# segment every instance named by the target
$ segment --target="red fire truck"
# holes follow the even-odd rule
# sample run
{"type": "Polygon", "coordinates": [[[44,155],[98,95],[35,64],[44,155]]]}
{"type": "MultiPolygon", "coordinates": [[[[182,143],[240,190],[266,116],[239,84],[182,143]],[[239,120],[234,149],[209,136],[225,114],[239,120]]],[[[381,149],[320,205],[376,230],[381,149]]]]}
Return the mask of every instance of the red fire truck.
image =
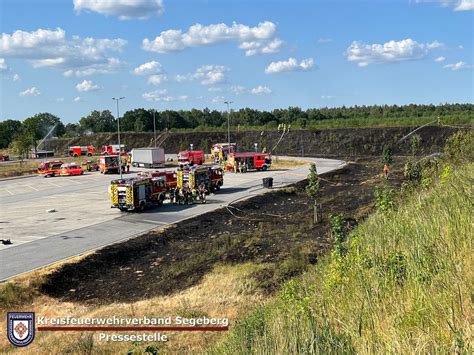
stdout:
{"type": "Polygon", "coordinates": [[[244,165],[250,170],[257,170],[257,171],[261,170],[265,171],[271,167],[272,162],[271,158],[271,154],[248,152],[246,153],[230,153],[228,156],[227,165],[232,169],[239,166],[239,164],[244,165]]]}
{"type": "Polygon", "coordinates": [[[216,143],[212,145],[211,150],[211,158],[214,162],[225,161],[227,158],[227,154],[235,152],[236,143],[224,143],[216,143]]]}
{"type": "Polygon", "coordinates": [[[69,146],[67,149],[67,155],[70,156],[76,157],[84,155],[91,156],[95,154],[95,148],[92,146],[69,146]]]}
{"type": "Polygon", "coordinates": [[[177,185],[177,173],[173,171],[156,171],[154,172],[140,172],[139,171],[138,176],[142,177],[157,178],[164,178],[166,182],[166,185],[170,188],[175,188],[177,185]]]}
{"type": "Polygon", "coordinates": [[[122,179],[112,180],[109,189],[111,203],[111,207],[120,209],[122,211],[142,211],[147,208],[156,205],[161,205],[166,198],[166,194],[169,189],[166,183],[166,179],[164,176],[156,178],[141,176],[122,179]]]}
{"type": "Polygon", "coordinates": [[[219,190],[223,184],[223,170],[219,167],[213,167],[203,166],[201,167],[194,167],[189,169],[185,169],[177,172],[177,188],[186,187],[190,189],[197,188],[203,183],[209,192],[219,190]]]}
{"type": "Polygon", "coordinates": [[[188,163],[197,165],[201,165],[206,162],[205,161],[205,155],[204,151],[200,150],[187,150],[183,151],[178,152],[178,161],[181,163],[188,163]]]}
{"type": "Polygon", "coordinates": [[[101,153],[99,154],[104,155],[118,155],[120,151],[121,156],[122,155],[126,154],[125,150],[125,146],[122,144],[120,145],[120,149],[118,144],[114,144],[116,145],[106,145],[102,146],[101,153]]]}
{"type": "Polygon", "coordinates": [[[43,175],[45,177],[59,176],[60,174],[63,163],[62,161],[47,161],[45,162],[41,162],[38,167],[37,171],[39,175],[43,175]]]}

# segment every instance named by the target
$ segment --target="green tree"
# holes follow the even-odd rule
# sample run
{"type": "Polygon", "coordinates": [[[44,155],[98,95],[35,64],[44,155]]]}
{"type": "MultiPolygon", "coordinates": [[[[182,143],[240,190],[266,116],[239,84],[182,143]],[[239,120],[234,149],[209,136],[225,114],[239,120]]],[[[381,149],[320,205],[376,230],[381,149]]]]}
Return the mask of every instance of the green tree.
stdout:
{"type": "Polygon", "coordinates": [[[116,120],[109,110],[101,111],[94,110],[87,116],[82,117],[79,122],[80,129],[83,131],[90,131],[94,133],[105,132],[113,132],[117,130],[117,125],[116,120]]]}
{"type": "Polygon", "coordinates": [[[35,141],[31,133],[25,130],[21,130],[15,137],[15,139],[10,143],[10,147],[14,154],[19,156],[19,159],[28,158],[30,148],[35,145],[35,141]]]}
{"type": "Polygon", "coordinates": [[[383,147],[382,156],[382,163],[387,165],[391,164],[393,160],[392,155],[392,148],[390,145],[386,145],[383,147]]]}
{"type": "Polygon", "coordinates": [[[420,147],[421,141],[421,136],[417,134],[414,134],[410,139],[410,149],[413,157],[415,155],[420,147]]]}
{"type": "Polygon", "coordinates": [[[21,122],[16,120],[7,120],[0,122],[0,149],[5,148],[7,148],[13,140],[15,135],[19,134],[20,132],[21,126],[21,122]]]}
{"type": "Polygon", "coordinates": [[[35,115],[24,120],[22,124],[22,134],[30,135],[33,142],[34,147],[37,148],[39,142],[43,139],[49,134],[49,137],[54,136],[61,136],[65,133],[65,129],[64,125],[60,120],[60,118],[56,116],[49,113],[40,113],[35,115]]]}

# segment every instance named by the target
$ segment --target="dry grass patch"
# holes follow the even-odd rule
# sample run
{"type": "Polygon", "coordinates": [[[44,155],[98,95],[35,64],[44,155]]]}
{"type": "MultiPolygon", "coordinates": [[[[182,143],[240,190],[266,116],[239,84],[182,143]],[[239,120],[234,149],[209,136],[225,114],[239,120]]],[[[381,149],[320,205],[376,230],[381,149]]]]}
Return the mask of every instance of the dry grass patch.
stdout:
{"type": "MultiPolygon", "coordinates": [[[[73,317],[94,318],[121,317],[140,317],[145,315],[149,317],[162,317],[171,316],[196,317],[203,316],[221,318],[225,317],[229,318],[231,326],[236,319],[245,315],[252,306],[261,304],[265,301],[265,297],[259,293],[252,274],[265,266],[248,263],[237,265],[223,265],[217,266],[198,284],[174,295],[156,297],[132,303],[115,303],[103,306],[94,306],[69,302],[65,302],[33,292],[34,296],[20,307],[16,307],[16,311],[35,311],[37,316],[54,317],[73,317]]],[[[192,351],[197,353],[224,334],[220,332],[190,332],[166,333],[169,337],[168,343],[148,344],[141,342],[130,343],[98,342],[97,335],[89,332],[64,334],[59,332],[37,332],[36,339],[28,348],[29,353],[42,354],[79,353],[100,353],[109,354],[126,353],[132,349],[134,354],[144,353],[147,346],[152,345],[166,353],[183,353],[192,351]]],[[[22,351],[9,345],[6,339],[2,338],[0,342],[0,352],[14,352],[22,351]]],[[[0,326],[0,333],[5,334],[5,326],[2,322],[0,326]]],[[[21,283],[25,289],[28,285],[25,278],[21,283]]]]}

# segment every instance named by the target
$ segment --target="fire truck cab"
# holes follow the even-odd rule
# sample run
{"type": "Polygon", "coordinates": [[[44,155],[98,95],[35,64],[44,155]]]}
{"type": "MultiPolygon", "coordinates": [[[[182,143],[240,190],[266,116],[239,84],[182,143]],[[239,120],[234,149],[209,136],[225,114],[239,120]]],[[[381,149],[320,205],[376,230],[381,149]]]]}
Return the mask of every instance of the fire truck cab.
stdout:
{"type": "Polygon", "coordinates": [[[111,207],[120,209],[122,211],[142,211],[149,207],[154,206],[161,205],[165,199],[168,189],[166,185],[165,177],[150,178],[152,177],[137,176],[129,178],[112,180],[109,189],[111,203],[111,207]]]}
{"type": "Polygon", "coordinates": [[[201,165],[206,162],[205,161],[205,155],[204,151],[200,150],[187,150],[183,151],[178,152],[178,159],[179,163],[190,163],[196,165],[201,165]]]}
{"type": "Polygon", "coordinates": [[[41,162],[38,167],[37,171],[39,175],[43,175],[45,177],[60,175],[61,169],[63,162],[61,161],[47,161],[45,162],[41,162]]]}
{"type": "Polygon", "coordinates": [[[238,164],[246,165],[249,170],[255,170],[259,171],[261,170],[265,171],[271,167],[272,161],[270,154],[249,152],[247,153],[229,153],[227,161],[231,168],[238,166],[238,164]]]}
{"type": "Polygon", "coordinates": [[[144,177],[157,178],[164,178],[167,187],[170,188],[175,188],[177,185],[177,173],[173,171],[156,171],[154,172],[140,172],[139,171],[138,176],[144,177]]]}

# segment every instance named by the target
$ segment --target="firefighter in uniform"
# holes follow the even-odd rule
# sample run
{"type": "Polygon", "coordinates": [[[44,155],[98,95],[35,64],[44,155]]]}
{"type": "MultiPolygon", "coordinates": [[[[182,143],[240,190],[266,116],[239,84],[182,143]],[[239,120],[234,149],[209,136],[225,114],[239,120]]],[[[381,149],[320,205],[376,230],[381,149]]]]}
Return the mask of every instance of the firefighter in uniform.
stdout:
{"type": "Polygon", "coordinates": [[[207,192],[206,188],[204,184],[201,184],[199,187],[198,191],[199,193],[199,197],[200,203],[206,203],[206,192],[207,192]]]}

